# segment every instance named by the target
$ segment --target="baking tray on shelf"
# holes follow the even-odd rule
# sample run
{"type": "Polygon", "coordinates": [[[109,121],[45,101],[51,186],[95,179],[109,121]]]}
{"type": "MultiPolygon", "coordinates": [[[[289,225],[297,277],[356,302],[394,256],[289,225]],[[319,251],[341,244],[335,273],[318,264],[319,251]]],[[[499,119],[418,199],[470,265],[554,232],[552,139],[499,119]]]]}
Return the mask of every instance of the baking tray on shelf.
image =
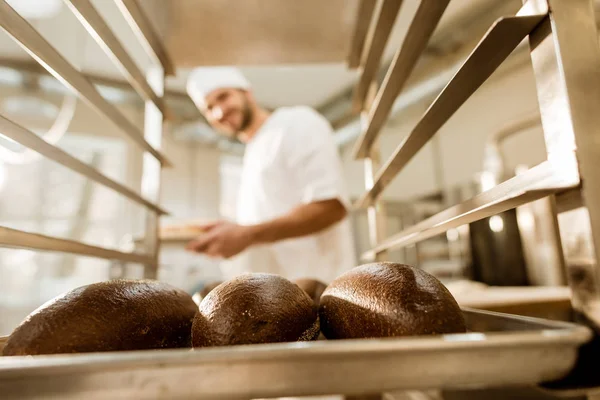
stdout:
{"type": "Polygon", "coordinates": [[[20,357],[0,357],[0,391],[3,399],[216,399],[239,399],[310,395],[375,393],[403,389],[492,387],[538,383],[558,379],[568,373],[575,364],[579,347],[591,338],[591,330],[581,325],[468,309],[463,309],[469,332],[464,334],[400,338],[327,341],[254,345],[193,350],[159,350],[130,352],[20,357]]]}

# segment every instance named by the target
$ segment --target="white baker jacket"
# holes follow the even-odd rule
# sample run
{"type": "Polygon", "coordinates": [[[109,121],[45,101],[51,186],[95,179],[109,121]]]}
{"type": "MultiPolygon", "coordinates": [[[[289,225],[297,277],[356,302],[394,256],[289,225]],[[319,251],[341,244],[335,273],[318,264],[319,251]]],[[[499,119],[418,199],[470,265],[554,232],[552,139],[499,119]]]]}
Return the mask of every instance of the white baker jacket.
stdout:
{"type": "MultiPolygon", "coordinates": [[[[338,199],[349,209],[341,162],[334,140],[332,128],[326,119],[309,107],[290,107],[276,110],[267,120],[246,147],[243,163],[237,210],[237,222],[243,225],[258,224],[286,214],[299,205],[330,199],[338,199]]],[[[249,248],[230,262],[223,263],[223,272],[225,280],[246,272],[266,272],[279,274],[291,280],[303,277],[316,278],[328,283],[342,273],[356,266],[356,258],[349,220],[346,219],[317,234],[249,248]]]]}

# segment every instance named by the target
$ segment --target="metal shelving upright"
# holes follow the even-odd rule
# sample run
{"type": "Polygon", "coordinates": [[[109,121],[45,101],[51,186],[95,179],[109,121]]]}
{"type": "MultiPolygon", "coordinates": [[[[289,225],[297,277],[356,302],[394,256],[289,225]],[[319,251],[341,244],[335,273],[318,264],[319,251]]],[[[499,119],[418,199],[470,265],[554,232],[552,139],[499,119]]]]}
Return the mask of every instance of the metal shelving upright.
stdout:
{"type": "MultiPolygon", "coordinates": [[[[584,205],[588,209],[596,255],[600,253],[600,115],[597,111],[600,100],[600,50],[592,0],[525,0],[517,15],[499,18],[485,35],[408,135],[373,177],[367,176],[367,190],[355,205],[357,209],[372,208],[388,185],[460,107],[493,73],[523,39],[528,38],[536,83],[542,123],[548,156],[546,161],[480,194],[378,242],[362,258],[372,260],[388,250],[413,244],[446,231],[539,199],[554,196],[560,212],[584,205]]],[[[378,134],[419,55],[423,52],[447,2],[423,0],[421,5],[376,97],[354,151],[355,157],[364,160],[367,167],[372,163],[371,157],[378,134]]],[[[586,299],[573,302],[573,306],[591,322],[596,331],[600,331],[600,265],[597,260],[591,260],[585,271],[585,287],[571,281],[574,299],[586,299]]],[[[372,238],[377,229],[376,224],[370,224],[372,238]]]]}
{"type": "MultiPolygon", "coordinates": [[[[597,128],[600,124],[600,52],[591,0],[527,0],[517,15],[501,18],[495,23],[407,137],[384,165],[379,167],[377,137],[395,101],[440,20],[449,0],[422,0],[411,25],[380,89],[376,90],[373,79],[397,13],[401,11],[401,0],[383,0],[381,9],[389,15],[375,15],[375,0],[359,0],[359,13],[348,60],[350,66],[364,65],[354,105],[361,114],[363,130],[354,150],[358,158],[365,160],[366,192],[356,206],[369,209],[370,232],[373,248],[365,258],[384,258],[387,250],[422,240],[446,230],[544,197],[555,196],[558,211],[587,204],[593,229],[595,248],[600,251],[600,144],[597,128]],[[491,74],[523,39],[529,38],[549,159],[528,171],[389,238],[384,238],[379,219],[383,210],[378,201],[384,189],[418,151],[491,74]],[[372,20],[381,22],[370,28],[372,20]]],[[[425,337],[283,343],[195,350],[183,349],[25,357],[0,357],[0,393],[6,399],[78,399],[82,398],[145,399],[238,399],[333,394],[357,395],[398,390],[438,389],[532,385],[562,377],[574,367],[580,346],[591,339],[591,330],[585,326],[464,309],[470,333],[425,337]]],[[[41,250],[61,251],[145,264],[147,277],[156,277],[158,249],[157,222],[163,211],[158,205],[160,167],[169,164],[159,152],[164,108],[164,75],[173,72],[175,67],[136,0],[115,0],[156,64],[145,75],[137,70],[117,40],[87,0],[65,0],[146,102],[144,135],[99,95],[95,88],[4,1],[0,0],[0,25],[54,75],[125,132],[145,153],[141,197],[50,145],[41,142],[20,126],[0,119],[0,129],[15,140],[147,207],[145,254],[125,253],[72,241],[0,228],[0,245],[41,250]]],[[[586,275],[592,285],[573,286],[574,307],[589,319],[595,329],[600,325],[599,264],[591,262],[586,275]]]]}
{"type": "Polygon", "coordinates": [[[149,278],[156,278],[158,265],[158,218],[167,213],[158,205],[161,168],[171,164],[160,151],[164,113],[166,109],[163,98],[165,70],[173,70],[164,50],[155,38],[156,34],[150,31],[150,25],[135,0],[123,0],[120,7],[131,27],[138,35],[143,46],[154,61],[147,74],[140,70],[98,12],[88,0],[78,0],[66,1],[70,8],[86,29],[121,71],[134,89],[145,101],[145,118],[143,131],[130,121],[112,104],[105,100],[93,84],[71,64],[34,28],[6,2],[2,0],[0,4],[0,27],[50,73],[94,109],[108,119],[128,139],[137,145],[144,153],[141,194],[109,178],[91,166],[82,162],[55,146],[45,141],[31,131],[0,115],[0,129],[4,135],[20,144],[85,177],[112,190],[145,207],[147,214],[145,232],[147,254],[129,253],[90,245],[81,242],[0,227],[0,246],[45,251],[55,251],[108,259],[126,263],[139,263],[144,265],[144,275],[149,278]]]}

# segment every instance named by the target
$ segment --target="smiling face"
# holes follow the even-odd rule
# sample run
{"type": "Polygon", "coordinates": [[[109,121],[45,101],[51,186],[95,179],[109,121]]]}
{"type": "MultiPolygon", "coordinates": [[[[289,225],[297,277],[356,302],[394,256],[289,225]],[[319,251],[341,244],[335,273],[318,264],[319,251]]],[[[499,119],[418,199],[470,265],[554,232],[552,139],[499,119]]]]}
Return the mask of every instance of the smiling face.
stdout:
{"type": "Polygon", "coordinates": [[[238,89],[223,88],[214,90],[207,95],[205,99],[205,105],[203,112],[210,124],[219,131],[229,136],[235,136],[239,138],[241,134],[252,122],[255,113],[251,96],[249,92],[238,89]]]}

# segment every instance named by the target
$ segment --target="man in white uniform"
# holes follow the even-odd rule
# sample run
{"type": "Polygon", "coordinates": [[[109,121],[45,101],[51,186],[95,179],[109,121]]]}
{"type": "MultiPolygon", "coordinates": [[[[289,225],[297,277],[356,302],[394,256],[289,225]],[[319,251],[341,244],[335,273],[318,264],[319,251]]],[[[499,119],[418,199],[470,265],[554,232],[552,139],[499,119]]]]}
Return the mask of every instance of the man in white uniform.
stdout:
{"type": "Polygon", "coordinates": [[[340,274],[355,266],[355,252],[347,214],[349,206],[343,178],[341,163],[333,137],[332,129],[328,121],[311,108],[302,106],[281,108],[271,113],[257,104],[247,79],[236,68],[198,68],[192,72],[187,85],[188,93],[212,126],[224,134],[233,135],[246,144],[238,203],[237,223],[221,221],[205,226],[206,232],[188,245],[188,249],[215,257],[229,258],[241,253],[234,265],[224,270],[225,278],[248,272],[266,272],[279,274],[289,279],[312,277],[328,283],[340,274]]]}

